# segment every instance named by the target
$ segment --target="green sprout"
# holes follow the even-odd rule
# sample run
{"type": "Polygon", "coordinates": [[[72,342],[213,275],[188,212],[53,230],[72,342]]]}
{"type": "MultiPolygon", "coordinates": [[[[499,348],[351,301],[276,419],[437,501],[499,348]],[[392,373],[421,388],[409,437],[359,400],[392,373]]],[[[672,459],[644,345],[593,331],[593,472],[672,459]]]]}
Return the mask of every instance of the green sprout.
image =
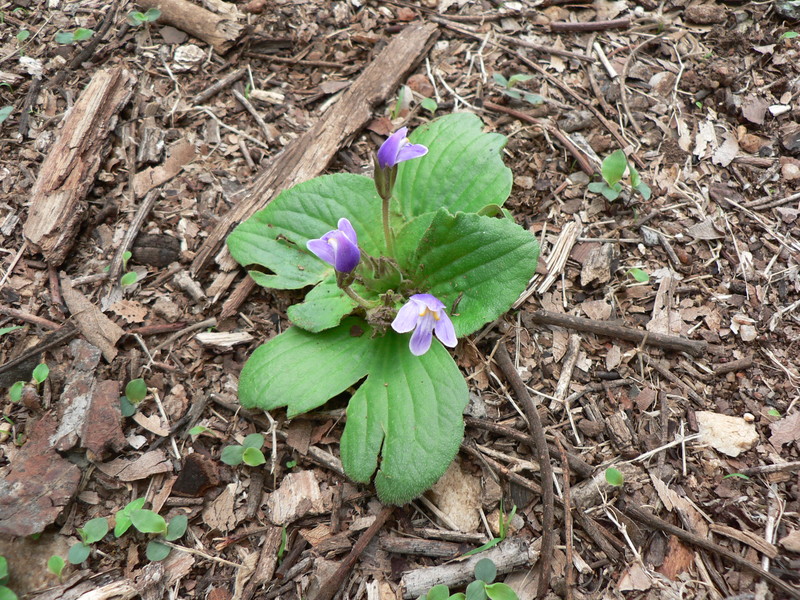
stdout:
{"type": "Polygon", "coordinates": [[[782,40],[788,40],[796,38],[800,35],[800,33],[793,31],[787,31],[780,35],[779,39],[782,40]]]}
{"type": "Polygon", "coordinates": [[[260,448],[264,445],[264,436],[256,433],[247,436],[244,440],[242,445],[231,445],[223,448],[220,458],[224,463],[233,466],[239,465],[243,462],[250,466],[258,466],[267,462],[260,448]]]}
{"type": "Polygon", "coordinates": [[[0,600],[18,600],[17,595],[9,588],[5,585],[8,581],[9,577],[8,564],[6,558],[0,555],[0,600]]]}
{"type": "Polygon", "coordinates": [[[649,274],[641,268],[631,268],[627,273],[632,276],[637,282],[642,283],[647,283],[650,278],[649,274]]]}
{"type": "Polygon", "coordinates": [[[136,411],[136,407],[147,395],[147,387],[145,381],[140,378],[129,381],[125,389],[125,395],[120,398],[121,410],[123,416],[128,417],[132,416],[136,411]]]}
{"type": "Polygon", "coordinates": [[[435,114],[435,113],[438,108],[438,103],[434,99],[426,97],[421,100],[420,104],[421,108],[430,112],[432,118],[435,114]]]}
{"type": "Polygon", "coordinates": [[[522,83],[533,79],[533,75],[516,74],[507,79],[502,74],[495,72],[493,76],[494,81],[504,88],[500,91],[506,96],[518,100],[523,100],[535,106],[541,105],[544,101],[543,97],[537,94],[533,94],[517,88],[515,86],[518,82],[522,83]]]}
{"type": "Polygon", "coordinates": [[[13,105],[12,107],[11,105],[0,108],[0,124],[4,121],[10,116],[13,111],[13,105]]]}
{"type": "Polygon", "coordinates": [[[605,478],[608,484],[614,487],[619,487],[623,486],[624,482],[624,476],[620,471],[615,468],[608,468],[605,472],[605,478]]]}
{"type": "Polygon", "coordinates": [[[650,187],[642,181],[640,175],[633,165],[629,163],[624,152],[620,149],[607,156],[603,161],[601,167],[601,174],[604,181],[589,183],[588,188],[591,192],[600,193],[610,201],[616,200],[622,191],[622,185],[621,181],[626,170],[629,172],[629,181],[632,188],[640,193],[645,200],[649,200],[651,193],[650,187]]]}
{"type": "Polygon", "coordinates": [[[390,114],[390,119],[394,120],[398,118],[403,110],[408,108],[411,98],[411,89],[407,86],[404,85],[399,88],[397,98],[390,114]]]}
{"type": "Polygon", "coordinates": [[[780,418],[782,416],[780,412],[775,408],[772,408],[768,409],[767,414],[769,416],[780,418]]]}
{"type": "Polygon", "coordinates": [[[494,562],[485,557],[476,563],[474,571],[475,580],[466,587],[466,593],[456,593],[451,595],[448,586],[440,584],[433,587],[424,595],[418,600],[488,600],[519,600],[517,595],[511,587],[504,583],[493,583],[497,575],[497,570],[494,562]]]}
{"type": "Polygon", "coordinates": [[[736,478],[737,478],[745,480],[750,480],[750,477],[744,474],[740,473],[733,473],[724,476],[723,479],[736,478]]]}
{"type": "Polygon", "coordinates": [[[67,31],[67,32],[60,31],[55,34],[54,38],[56,42],[63,45],[67,45],[87,40],[94,35],[94,30],[83,28],[78,28],[71,32],[67,31]]]}
{"type": "Polygon", "coordinates": [[[155,8],[151,8],[144,12],[135,11],[130,13],[127,18],[129,24],[133,26],[139,26],[143,24],[148,24],[156,21],[161,15],[161,11],[155,8]]]}
{"type": "Polygon", "coordinates": [[[60,578],[64,569],[66,565],[66,561],[62,557],[57,555],[54,555],[49,558],[47,562],[47,566],[48,570],[60,578]]]}
{"type": "Polygon", "coordinates": [[[501,502],[498,523],[498,536],[479,547],[469,551],[462,555],[464,557],[474,555],[492,548],[496,546],[506,538],[508,534],[508,528],[516,513],[517,508],[515,504],[508,515],[505,515],[502,500],[501,502]]]}
{"type": "Polygon", "coordinates": [[[168,524],[165,519],[153,511],[140,508],[130,512],[130,520],[133,526],[141,533],[159,535],[159,539],[150,540],[146,548],[146,557],[152,561],[159,561],[165,559],[171,551],[171,547],[162,542],[176,540],[183,536],[188,526],[188,517],[184,515],[177,515],[168,524]]]}
{"type": "Polygon", "coordinates": [[[68,559],[71,564],[80,564],[86,560],[89,556],[91,551],[91,544],[101,540],[105,536],[108,531],[108,522],[106,518],[99,517],[91,520],[86,523],[83,528],[79,528],[77,531],[80,536],[82,541],[75,544],[71,547],[68,553],[68,559]]]}
{"type": "Polygon", "coordinates": [[[40,385],[48,378],[50,370],[46,363],[40,363],[33,371],[32,376],[38,385],[40,385]]]}
{"type": "Polygon", "coordinates": [[[18,43],[23,43],[30,37],[31,33],[30,31],[26,29],[22,29],[15,36],[18,43]]]}

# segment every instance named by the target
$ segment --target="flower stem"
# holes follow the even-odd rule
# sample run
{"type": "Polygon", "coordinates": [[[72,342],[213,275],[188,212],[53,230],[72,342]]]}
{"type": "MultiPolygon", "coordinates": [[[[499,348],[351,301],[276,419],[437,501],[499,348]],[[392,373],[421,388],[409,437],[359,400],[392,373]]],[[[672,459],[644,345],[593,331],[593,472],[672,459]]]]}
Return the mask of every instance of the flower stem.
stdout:
{"type": "Polygon", "coordinates": [[[341,287],[341,288],[347,295],[361,306],[366,309],[374,308],[379,304],[372,302],[368,301],[362,297],[349,286],[346,285],[341,287]]]}
{"type": "Polygon", "coordinates": [[[389,223],[389,208],[390,200],[384,197],[382,205],[382,217],[384,234],[388,253],[390,257],[394,257],[394,244],[393,233],[391,230],[389,223]]]}

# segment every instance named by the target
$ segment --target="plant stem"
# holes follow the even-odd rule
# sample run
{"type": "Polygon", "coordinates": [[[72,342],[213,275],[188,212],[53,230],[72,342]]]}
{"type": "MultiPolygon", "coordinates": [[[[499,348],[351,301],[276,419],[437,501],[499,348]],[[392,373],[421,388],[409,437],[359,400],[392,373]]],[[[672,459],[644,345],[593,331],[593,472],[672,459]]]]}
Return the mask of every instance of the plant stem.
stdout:
{"type": "Polygon", "coordinates": [[[385,197],[382,201],[382,217],[384,234],[388,253],[390,257],[394,257],[394,242],[391,229],[389,223],[389,208],[390,200],[385,197]]]}
{"type": "Polygon", "coordinates": [[[362,297],[349,286],[345,285],[340,287],[347,295],[361,306],[367,309],[373,308],[378,305],[368,301],[362,297]]]}

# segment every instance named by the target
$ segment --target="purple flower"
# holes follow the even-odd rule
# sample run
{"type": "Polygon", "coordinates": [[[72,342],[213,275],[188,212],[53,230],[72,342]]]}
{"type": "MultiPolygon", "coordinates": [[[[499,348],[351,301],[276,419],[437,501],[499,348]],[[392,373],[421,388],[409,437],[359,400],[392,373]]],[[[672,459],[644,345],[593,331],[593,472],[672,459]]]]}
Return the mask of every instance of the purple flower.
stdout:
{"type": "Polygon", "coordinates": [[[452,322],[444,311],[445,305],[432,294],[415,294],[410,297],[408,302],[399,310],[391,326],[397,333],[404,333],[414,330],[409,345],[412,354],[419,356],[427,352],[431,344],[433,331],[442,344],[451,348],[457,346],[457,339],[452,322]]]}
{"type": "Polygon", "coordinates": [[[360,258],[360,251],[358,246],[356,232],[347,218],[341,218],[338,222],[338,229],[327,232],[321,238],[309,240],[306,247],[319,258],[333,266],[338,272],[349,273],[358,265],[360,258]]]}
{"type": "Polygon", "coordinates": [[[407,137],[408,127],[403,127],[388,137],[377,152],[378,163],[381,169],[391,168],[404,161],[423,156],[428,152],[428,148],[422,145],[410,143],[407,137]]]}

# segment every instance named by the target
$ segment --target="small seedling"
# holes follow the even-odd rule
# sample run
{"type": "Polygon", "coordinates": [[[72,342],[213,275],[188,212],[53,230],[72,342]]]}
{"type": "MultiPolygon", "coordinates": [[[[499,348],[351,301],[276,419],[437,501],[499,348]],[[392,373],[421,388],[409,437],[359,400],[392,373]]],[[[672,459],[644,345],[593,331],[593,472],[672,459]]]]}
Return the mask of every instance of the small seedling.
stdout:
{"type": "Polygon", "coordinates": [[[30,37],[31,33],[30,31],[26,29],[22,29],[15,36],[18,43],[23,43],[30,37]]]}
{"type": "Polygon", "coordinates": [[[126,386],[125,395],[120,398],[121,410],[123,416],[128,417],[132,416],[136,411],[136,407],[147,395],[147,386],[143,379],[139,378],[130,381],[126,386]]]}
{"type": "MultiPolygon", "coordinates": [[[[49,368],[45,363],[41,363],[32,371],[32,381],[36,383],[37,387],[41,385],[46,380],[49,375],[49,368]]],[[[9,389],[9,397],[12,403],[17,403],[21,400],[26,383],[26,381],[16,381],[9,389]]]]}
{"type": "Polygon", "coordinates": [[[6,106],[1,108],[0,109],[0,124],[4,121],[10,116],[13,111],[13,106],[6,106]]]}
{"type": "Polygon", "coordinates": [[[770,416],[779,418],[782,416],[780,412],[776,409],[775,408],[771,408],[767,411],[767,415],[770,416]]]}
{"type": "Polygon", "coordinates": [[[41,385],[49,376],[49,366],[45,363],[40,363],[33,371],[32,376],[37,385],[41,385]]]}
{"type": "Polygon", "coordinates": [[[17,595],[9,588],[4,585],[8,582],[9,576],[8,566],[6,557],[0,556],[0,600],[18,600],[17,595]]]}
{"type": "Polygon", "coordinates": [[[616,200],[622,191],[622,185],[621,181],[627,169],[629,173],[630,186],[641,194],[645,200],[650,200],[651,190],[641,179],[640,175],[633,165],[628,163],[625,153],[620,149],[607,156],[603,161],[601,167],[601,174],[604,180],[603,182],[593,182],[588,185],[589,190],[596,193],[600,193],[610,201],[616,200]]]}
{"type": "Polygon", "coordinates": [[[624,482],[624,476],[620,471],[615,468],[608,468],[605,472],[605,478],[608,484],[615,487],[619,487],[623,486],[624,482]]]}
{"type": "Polygon", "coordinates": [[[138,279],[138,274],[134,271],[129,271],[124,274],[120,279],[120,285],[124,287],[132,285],[136,283],[138,279]]]}
{"type": "Polygon", "coordinates": [[[482,552],[496,546],[506,538],[508,534],[508,527],[515,515],[517,508],[515,504],[509,514],[506,516],[501,502],[498,526],[498,536],[479,547],[467,552],[462,556],[467,557],[482,552]]]}
{"type": "Polygon", "coordinates": [[[741,473],[734,473],[723,476],[723,479],[735,478],[739,478],[745,480],[750,480],[750,477],[741,473]]]}
{"type": "Polygon", "coordinates": [[[628,274],[632,276],[637,282],[642,283],[647,283],[650,278],[649,274],[641,268],[633,268],[629,270],[628,274]]]}
{"type": "Polygon", "coordinates": [[[9,389],[9,396],[10,400],[14,403],[18,403],[21,399],[25,384],[25,381],[16,381],[9,389]]]}
{"type": "Polygon", "coordinates": [[[0,336],[2,336],[9,333],[22,328],[22,326],[10,326],[8,327],[0,328],[0,336]]]}
{"type": "Polygon", "coordinates": [[[89,39],[94,35],[94,30],[83,28],[78,28],[71,32],[60,32],[56,33],[54,38],[57,43],[65,45],[71,44],[89,39]]]}
{"type": "Polygon", "coordinates": [[[475,580],[466,587],[466,593],[456,593],[451,595],[447,585],[437,585],[431,588],[427,594],[421,596],[419,600],[487,600],[518,600],[518,596],[511,587],[503,583],[493,583],[497,575],[496,565],[490,559],[484,558],[477,562],[474,570],[475,580]]]}
{"type": "Polygon", "coordinates": [[[421,100],[420,104],[421,108],[430,112],[432,118],[435,114],[435,113],[438,108],[438,103],[434,99],[426,97],[421,100]]]}
{"type": "Polygon", "coordinates": [[[210,429],[204,426],[199,425],[192,428],[188,431],[188,434],[194,436],[194,435],[198,435],[205,432],[211,431],[210,429]]]}
{"type": "Polygon", "coordinates": [[[156,21],[161,15],[161,11],[155,8],[150,8],[144,13],[137,11],[132,12],[128,15],[127,19],[130,25],[135,26],[139,26],[143,24],[148,24],[156,21]]]}
{"type": "Polygon", "coordinates": [[[277,558],[279,563],[281,562],[286,551],[288,543],[288,538],[286,526],[283,526],[281,530],[281,541],[279,547],[277,551],[277,558]]]}
{"type": "Polygon", "coordinates": [[[122,509],[116,512],[115,519],[114,535],[117,538],[121,537],[132,525],[131,514],[136,511],[142,509],[146,501],[144,497],[133,500],[122,509]]]}
{"type": "Polygon", "coordinates": [[[106,518],[99,517],[91,520],[86,523],[84,527],[77,530],[80,536],[82,541],[75,544],[70,548],[68,555],[69,562],[73,564],[79,564],[85,561],[89,557],[91,550],[90,545],[102,539],[108,531],[108,522],[106,518]]]}
{"type": "MultiPolygon", "coordinates": [[[[165,541],[174,541],[183,536],[188,526],[188,518],[184,515],[177,515],[167,524],[164,518],[153,511],[145,509],[131,510],[130,518],[133,525],[139,532],[147,534],[157,534],[165,541]]],[[[165,559],[171,551],[170,547],[157,539],[149,541],[146,550],[146,557],[152,561],[159,561],[165,559]]]]}
{"type": "Polygon", "coordinates": [[[493,78],[503,89],[500,91],[506,96],[518,100],[523,100],[535,106],[541,105],[544,101],[543,97],[537,94],[533,94],[519,89],[515,87],[516,83],[526,82],[534,77],[532,75],[516,74],[507,79],[501,73],[494,73],[493,78]]]}
{"type": "Polygon", "coordinates": [[[240,465],[243,462],[250,466],[258,466],[266,462],[264,455],[260,449],[263,445],[264,441],[264,436],[260,434],[250,434],[244,440],[242,445],[232,445],[225,447],[222,451],[220,459],[225,463],[232,466],[240,465]]]}
{"type": "Polygon", "coordinates": [[[62,557],[57,555],[52,555],[48,560],[47,564],[48,570],[60,578],[64,569],[66,565],[66,561],[62,557]]]}
{"type": "Polygon", "coordinates": [[[796,38],[800,35],[800,33],[799,33],[795,31],[787,31],[780,35],[779,39],[782,40],[788,40],[796,38]]]}

